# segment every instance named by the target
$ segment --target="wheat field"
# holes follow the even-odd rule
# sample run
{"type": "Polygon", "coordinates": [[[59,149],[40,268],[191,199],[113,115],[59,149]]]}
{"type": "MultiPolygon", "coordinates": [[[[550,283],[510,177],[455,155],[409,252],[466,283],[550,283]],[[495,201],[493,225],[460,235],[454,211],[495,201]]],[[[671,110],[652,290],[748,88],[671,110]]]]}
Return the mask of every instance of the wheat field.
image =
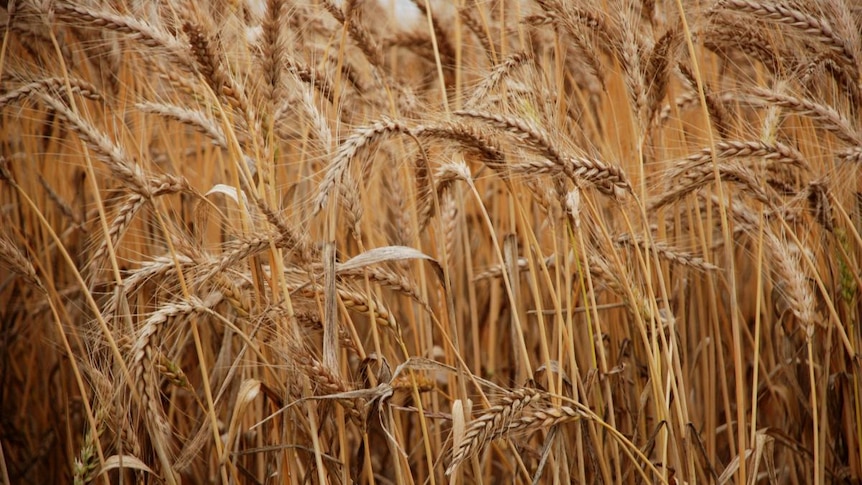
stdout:
{"type": "Polygon", "coordinates": [[[411,7],[372,0],[164,0],[3,0],[0,5],[0,379],[0,483],[471,484],[862,484],[862,404],[860,366],[862,295],[862,9],[853,0],[452,0],[413,0],[411,7]]]}

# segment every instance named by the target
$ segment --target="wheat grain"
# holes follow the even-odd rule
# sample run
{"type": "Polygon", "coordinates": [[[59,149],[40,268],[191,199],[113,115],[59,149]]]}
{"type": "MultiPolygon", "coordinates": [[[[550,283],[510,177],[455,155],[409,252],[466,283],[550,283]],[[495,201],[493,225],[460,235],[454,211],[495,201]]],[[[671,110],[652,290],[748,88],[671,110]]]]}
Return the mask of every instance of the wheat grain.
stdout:
{"type": "MultiPolygon", "coordinates": [[[[590,182],[605,194],[620,197],[631,191],[631,187],[625,174],[620,168],[607,164],[597,159],[578,156],[564,156],[550,141],[545,133],[538,127],[518,119],[498,114],[467,110],[456,112],[457,115],[483,120],[502,130],[521,141],[547,159],[559,171],[563,173],[576,183],[582,180],[590,182]]],[[[553,170],[552,165],[535,162],[525,162],[525,164],[515,165],[512,169],[535,170],[549,172],[553,170]]]]}
{"type": "MultiPolygon", "coordinates": [[[[715,271],[719,269],[717,266],[707,262],[702,258],[681,250],[674,248],[663,242],[659,241],[651,241],[648,248],[660,256],[669,261],[680,265],[706,272],[715,271]]],[[[642,250],[647,247],[642,237],[633,237],[628,234],[624,234],[615,238],[615,243],[625,246],[638,248],[642,250]]]]}
{"type": "Polygon", "coordinates": [[[667,30],[652,48],[646,60],[646,65],[643,72],[643,83],[647,88],[646,103],[648,112],[647,117],[648,122],[652,120],[666,94],[669,83],[670,68],[674,63],[676,49],[680,41],[680,37],[675,29],[671,28],[667,30]]]}
{"type": "Polygon", "coordinates": [[[473,34],[479,41],[488,60],[493,62],[495,54],[499,49],[493,45],[493,36],[483,28],[482,24],[473,16],[470,9],[466,7],[462,7],[458,9],[458,14],[462,22],[473,34]]]}
{"type": "Polygon", "coordinates": [[[203,113],[172,105],[148,102],[136,103],[136,108],[144,112],[151,113],[182,123],[209,137],[216,146],[223,149],[227,149],[227,142],[222,127],[203,113]]]}
{"type": "Polygon", "coordinates": [[[722,0],[718,3],[717,8],[724,8],[736,12],[743,12],[771,21],[798,29],[802,33],[809,34],[822,43],[827,48],[842,56],[848,62],[852,65],[856,65],[857,61],[853,51],[844,39],[839,38],[837,34],[827,20],[821,18],[817,18],[802,11],[783,4],[769,3],[750,0],[722,0]]]}
{"type": "Polygon", "coordinates": [[[862,136],[856,128],[834,108],[808,100],[764,89],[756,88],[751,90],[751,94],[757,102],[770,106],[778,106],[789,109],[802,115],[809,117],[822,128],[828,131],[846,143],[856,146],[862,144],[862,136]]]}
{"type": "MultiPolygon", "coordinates": [[[[282,72],[287,63],[287,40],[282,30],[282,21],[285,5],[284,0],[268,0],[266,6],[266,15],[264,19],[260,44],[262,74],[266,88],[265,98],[273,107],[280,100],[284,98],[284,83],[282,72]]],[[[294,74],[302,71],[297,70],[294,74]]]]}
{"type": "MultiPolygon", "coordinates": [[[[155,340],[162,329],[169,320],[185,315],[206,311],[209,307],[208,303],[193,297],[186,301],[176,302],[164,305],[147,319],[135,340],[130,352],[130,367],[133,373],[134,382],[128,384],[134,388],[141,400],[140,406],[147,417],[146,423],[150,434],[151,443],[156,450],[164,466],[169,466],[171,462],[171,455],[170,444],[172,431],[160,401],[159,386],[153,375],[154,366],[157,358],[156,344],[155,340]]],[[[169,468],[164,473],[173,473],[169,468]]]]}
{"type": "Polygon", "coordinates": [[[120,146],[115,143],[105,134],[99,131],[90,123],[84,119],[80,115],[52,96],[40,92],[40,98],[69,122],[70,127],[99,157],[108,167],[115,176],[133,191],[148,198],[150,194],[145,171],[120,146]]]}
{"type": "Polygon", "coordinates": [[[481,101],[485,99],[489,93],[496,89],[502,81],[502,80],[511,75],[513,71],[519,67],[524,65],[531,60],[531,56],[524,52],[517,52],[510,55],[504,60],[492,69],[486,78],[474,89],[473,93],[465,104],[468,107],[477,107],[481,101]]]}
{"type": "Polygon", "coordinates": [[[650,211],[672,203],[681,199],[686,195],[715,181],[715,171],[722,181],[736,183],[747,193],[768,207],[775,203],[775,198],[768,193],[763,184],[755,174],[744,166],[737,163],[723,163],[714,168],[707,165],[700,165],[694,169],[690,169],[685,172],[685,177],[658,198],[649,204],[650,211]]]}
{"type": "MultiPolygon", "coordinates": [[[[809,171],[809,165],[801,153],[797,150],[781,142],[768,143],[754,140],[732,140],[715,143],[715,159],[720,160],[750,158],[761,158],[768,161],[783,164],[787,164],[809,171]]],[[[699,152],[673,164],[673,168],[664,175],[665,180],[672,181],[693,172],[703,170],[704,165],[713,161],[713,151],[707,147],[699,152]]]]}
{"type": "Polygon", "coordinates": [[[45,91],[52,92],[64,92],[67,86],[67,82],[72,93],[79,95],[87,99],[99,101],[104,99],[97,88],[88,82],[84,80],[72,78],[68,79],[58,78],[44,78],[26,84],[20,87],[10,91],[0,96],[0,109],[8,105],[19,102],[24,99],[36,96],[45,91]]]}
{"type": "Polygon", "coordinates": [[[452,460],[446,472],[450,476],[459,464],[476,453],[489,442],[499,437],[512,428],[513,424],[518,422],[522,411],[532,403],[544,397],[542,393],[536,390],[528,388],[522,388],[510,392],[497,404],[489,409],[470,424],[460,441],[458,448],[453,451],[452,460]]]}
{"type": "Polygon", "coordinates": [[[0,237],[0,261],[9,269],[23,277],[25,282],[42,292],[47,292],[39,278],[34,267],[28,258],[22,252],[18,247],[4,237],[0,237]]]}
{"type": "Polygon", "coordinates": [[[341,183],[351,161],[385,135],[391,133],[406,133],[408,130],[406,126],[393,120],[383,120],[357,130],[339,146],[320,185],[318,192],[313,204],[315,213],[319,212],[325,205],[330,193],[336,185],[341,183]]]}
{"type": "Polygon", "coordinates": [[[143,46],[156,50],[163,50],[170,55],[182,65],[186,65],[183,53],[185,49],[182,42],[167,32],[143,20],[129,16],[114,13],[103,10],[97,10],[64,2],[58,2],[51,6],[55,15],[75,24],[84,23],[96,28],[103,28],[122,33],[143,46]]]}

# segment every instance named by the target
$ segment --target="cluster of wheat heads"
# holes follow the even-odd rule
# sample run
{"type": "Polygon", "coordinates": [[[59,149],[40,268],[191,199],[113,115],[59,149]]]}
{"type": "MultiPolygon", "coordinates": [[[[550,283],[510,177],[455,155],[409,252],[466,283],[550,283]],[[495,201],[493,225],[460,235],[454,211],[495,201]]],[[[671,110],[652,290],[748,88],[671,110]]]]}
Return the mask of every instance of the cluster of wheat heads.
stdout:
{"type": "Polygon", "coordinates": [[[11,483],[506,483],[854,483],[862,479],[862,403],[859,361],[862,237],[860,79],[862,12],[852,1],[561,1],[432,2],[417,0],[409,17],[384,2],[178,0],[164,1],[11,0],[1,2],[0,111],[0,298],[0,482],[11,483]]]}

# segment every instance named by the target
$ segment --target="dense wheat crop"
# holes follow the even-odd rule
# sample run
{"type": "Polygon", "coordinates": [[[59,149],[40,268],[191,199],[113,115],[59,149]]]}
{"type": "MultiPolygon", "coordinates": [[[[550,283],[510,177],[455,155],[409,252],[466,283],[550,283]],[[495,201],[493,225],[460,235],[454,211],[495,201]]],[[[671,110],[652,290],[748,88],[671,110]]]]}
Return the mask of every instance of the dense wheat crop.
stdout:
{"type": "Polygon", "coordinates": [[[787,1],[595,0],[414,0],[411,10],[371,0],[267,0],[5,0],[0,3],[0,363],[0,483],[499,484],[861,483],[862,477],[862,331],[862,183],[862,9],[852,0],[787,1]]]}

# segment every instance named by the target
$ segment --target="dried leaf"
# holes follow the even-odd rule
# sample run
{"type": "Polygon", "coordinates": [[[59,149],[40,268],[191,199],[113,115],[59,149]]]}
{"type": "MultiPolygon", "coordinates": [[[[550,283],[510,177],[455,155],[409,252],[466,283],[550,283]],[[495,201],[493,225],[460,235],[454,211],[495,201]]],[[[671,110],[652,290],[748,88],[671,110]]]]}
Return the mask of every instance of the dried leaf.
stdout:
{"type": "Polygon", "coordinates": [[[336,265],[336,272],[340,272],[352,270],[388,261],[399,261],[411,259],[417,259],[429,261],[441,282],[443,281],[444,277],[443,269],[439,262],[430,256],[414,248],[403,246],[386,246],[369,250],[356,256],[345,262],[336,265]]]}

